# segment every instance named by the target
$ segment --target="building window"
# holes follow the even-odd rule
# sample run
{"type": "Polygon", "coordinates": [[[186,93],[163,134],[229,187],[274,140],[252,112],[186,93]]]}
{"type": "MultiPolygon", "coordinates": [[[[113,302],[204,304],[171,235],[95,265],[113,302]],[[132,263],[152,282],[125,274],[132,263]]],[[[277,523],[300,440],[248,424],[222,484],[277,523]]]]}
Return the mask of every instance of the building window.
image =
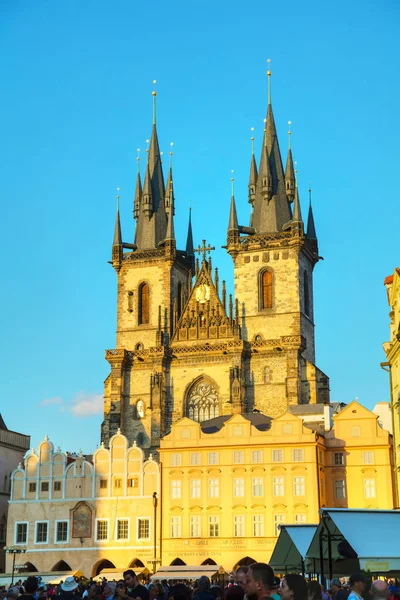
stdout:
{"type": "Polygon", "coordinates": [[[272,308],[272,273],[269,271],[263,271],[260,275],[259,286],[260,284],[260,310],[272,308]]]}
{"type": "Polygon", "coordinates": [[[181,454],[179,453],[173,453],[171,456],[171,465],[174,466],[180,466],[181,464],[181,454]]]}
{"type": "Polygon", "coordinates": [[[43,543],[47,543],[48,541],[48,522],[44,522],[38,521],[40,522],[36,522],[35,537],[35,542],[36,544],[43,543]]]}
{"type": "Polygon", "coordinates": [[[114,487],[117,488],[121,488],[122,486],[122,479],[119,478],[114,480],[114,487]]]}
{"type": "Polygon", "coordinates": [[[265,367],[264,370],[264,383],[269,383],[270,381],[270,371],[269,367],[265,367]]]}
{"type": "Polygon", "coordinates": [[[304,514],[296,514],[295,517],[295,523],[298,524],[302,524],[306,523],[306,515],[304,514]]]}
{"type": "Polygon", "coordinates": [[[192,479],[190,482],[190,493],[192,498],[200,498],[201,496],[201,483],[200,479],[192,479]]]}
{"type": "Polygon", "coordinates": [[[190,464],[193,465],[200,465],[201,463],[200,453],[198,452],[194,452],[190,454],[190,464]]]}
{"type": "Polygon", "coordinates": [[[376,498],[375,480],[376,479],[364,479],[364,497],[367,498],[376,498]]]}
{"type": "Polygon", "coordinates": [[[63,543],[68,542],[68,521],[56,521],[55,524],[55,542],[58,543],[63,543]]]}
{"type": "Polygon", "coordinates": [[[304,477],[300,476],[296,477],[294,477],[294,495],[297,496],[301,496],[305,495],[305,482],[304,477]]]}
{"type": "Polygon", "coordinates": [[[242,478],[234,478],[233,483],[234,493],[234,497],[244,497],[244,479],[242,478]]]}
{"type": "Polygon", "coordinates": [[[28,488],[29,492],[36,492],[36,482],[30,482],[28,488]]]}
{"type": "Polygon", "coordinates": [[[108,520],[102,519],[98,519],[96,522],[96,541],[103,541],[108,540],[108,520]]]}
{"type": "Polygon", "coordinates": [[[100,489],[107,489],[108,485],[107,479],[100,479],[100,489]]]}
{"type": "Polygon", "coordinates": [[[219,537],[219,517],[218,515],[208,516],[208,521],[209,537],[219,537]]]}
{"type": "Polygon", "coordinates": [[[24,522],[19,523],[18,521],[15,525],[15,543],[18,544],[26,544],[28,539],[28,523],[24,522]]]}
{"type": "Polygon", "coordinates": [[[308,272],[304,271],[303,279],[304,289],[304,311],[307,316],[310,316],[310,296],[309,283],[308,272]]]}
{"type": "Polygon", "coordinates": [[[283,450],[281,449],[276,449],[272,451],[272,462],[276,462],[275,463],[279,462],[283,462],[283,450]]]}
{"type": "Polygon", "coordinates": [[[263,537],[264,535],[264,516],[262,515],[253,515],[252,522],[253,520],[253,537],[263,537]]]}
{"type": "Polygon", "coordinates": [[[180,538],[181,536],[181,517],[179,516],[174,516],[172,517],[171,518],[171,538],[180,538]]]}
{"type": "Polygon", "coordinates": [[[367,451],[363,452],[363,464],[374,464],[374,452],[372,451],[367,451]]]}
{"type": "Polygon", "coordinates": [[[303,449],[294,449],[293,452],[293,462],[303,462],[304,460],[304,453],[303,449]]]}
{"type": "Polygon", "coordinates": [[[209,494],[208,494],[210,498],[218,498],[219,496],[219,480],[217,479],[209,479],[208,484],[208,490],[209,494]]]}
{"type": "Polygon", "coordinates": [[[263,496],[263,481],[262,477],[257,477],[253,478],[252,483],[253,496],[257,496],[259,497],[263,496]]]}
{"type": "Polygon", "coordinates": [[[124,540],[129,539],[129,523],[128,519],[117,519],[117,540],[124,540]]]}
{"type": "Polygon", "coordinates": [[[138,480],[135,478],[128,478],[127,483],[129,488],[137,487],[138,483],[138,480]]]}
{"type": "Polygon", "coordinates": [[[181,481],[179,480],[173,480],[171,483],[171,497],[174,499],[180,499],[181,497],[181,481]]]}
{"type": "Polygon", "coordinates": [[[217,390],[207,381],[202,379],[195,384],[190,390],[186,405],[186,415],[191,419],[200,422],[214,418],[219,416],[219,404],[217,390]]]}
{"type": "Polygon", "coordinates": [[[241,437],[243,434],[243,429],[241,425],[235,425],[237,426],[233,426],[232,431],[232,435],[235,437],[241,437]]]}
{"type": "Polygon", "coordinates": [[[276,496],[284,496],[284,478],[282,477],[274,477],[273,480],[273,495],[276,496]]]}
{"type": "Polygon", "coordinates": [[[335,452],[334,455],[334,465],[337,466],[344,466],[345,462],[344,453],[342,452],[335,452]]]}
{"type": "Polygon", "coordinates": [[[279,530],[279,526],[285,522],[285,515],[281,514],[277,514],[275,515],[274,516],[274,528],[275,536],[279,536],[280,531],[279,530]]]}
{"type": "Polygon", "coordinates": [[[351,428],[351,436],[354,437],[360,437],[360,428],[359,426],[355,426],[351,428]]]}
{"type": "Polygon", "coordinates": [[[44,492],[48,492],[49,490],[49,482],[47,481],[43,481],[45,482],[41,482],[41,491],[44,492]]]}
{"type": "Polygon", "coordinates": [[[235,515],[234,518],[234,537],[244,537],[245,533],[245,517],[242,515],[235,515]]]}
{"type": "Polygon", "coordinates": [[[252,451],[252,463],[258,464],[256,463],[262,463],[263,459],[263,454],[261,450],[256,450],[252,451]]]}
{"type": "Polygon", "coordinates": [[[150,538],[150,519],[148,518],[138,518],[137,523],[137,539],[140,540],[146,540],[150,538]]]}
{"type": "Polygon", "coordinates": [[[149,323],[149,287],[147,283],[143,283],[139,286],[138,295],[138,324],[140,325],[149,323]]]}
{"type": "Polygon", "coordinates": [[[346,497],[345,494],[345,481],[343,480],[335,480],[334,484],[335,492],[335,498],[338,499],[343,499],[346,497]]]}
{"type": "Polygon", "coordinates": [[[61,491],[61,481],[54,481],[54,491],[61,491]]]}
{"type": "Polygon", "coordinates": [[[214,465],[219,464],[219,459],[218,452],[209,452],[208,455],[208,464],[210,465],[214,465]]]}
{"type": "Polygon", "coordinates": [[[201,517],[199,516],[193,516],[191,517],[190,518],[190,537],[194,538],[201,537],[201,517]]]}
{"type": "Polygon", "coordinates": [[[243,464],[244,462],[244,455],[243,451],[241,451],[235,450],[233,453],[233,463],[236,464],[243,464]]]}

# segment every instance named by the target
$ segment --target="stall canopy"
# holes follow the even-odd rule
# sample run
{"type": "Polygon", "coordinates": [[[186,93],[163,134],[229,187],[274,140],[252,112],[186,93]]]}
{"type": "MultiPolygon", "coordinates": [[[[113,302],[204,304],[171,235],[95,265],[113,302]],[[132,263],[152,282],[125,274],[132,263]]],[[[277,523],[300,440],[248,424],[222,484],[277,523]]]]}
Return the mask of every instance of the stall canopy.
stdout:
{"type": "Polygon", "coordinates": [[[219,575],[223,575],[225,572],[223,568],[219,565],[190,566],[186,565],[180,566],[161,566],[154,575],[151,576],[151,579],[162,580],[164,579],[169,580],[180,580],[191,579],[189,580],[197,579],[204,575],[210,578],[210,579],[219,575]]]}
{"type": "MultiPolygon", "coordinates": [[[[116,581],[124,579],[123,574],[127,569],[127,568],[120,569],[116,568],[106,568],[101,571],[96,577],[96,579],[101,579],[105,577],[108,581],[116,580],[116,581]]],[[[135,573],[139,578],[141,574],[148,575],[150,571],[146,568],[140,571],[136,568],[134,568],[135,573]]]]}
{"type": "Polygon", "coordinates": [[[321,557],[327,561],[328,569],[328,574],[341,572],[346,575],[346,562],[354,571],[354,563],[358,561],[359,569],[376,573],[384,573],[392,571],[400,571],[399,541],[400,537],[400,510],[348,509],[320,509],[321,521],[315,532],[306,556],[307,561],[318,561],[323,564],[321,557]]]}
{"type": "Polygon", "coordinates": [[[275,571],[283,573],[297,571],[304,572],[304,560],[312,539],[318,526],[316,525],[310,525],[281,525],[280,533],[269,563],[273,567],[275,571]]]}
{"type": "MultiPolygon", "coordinates": [[[[84,574],[78,570],[75,571],[68,571],[44,573],[36,572],[16,572],[14,575],[14,583],[20,580],[25,581],[29,575],[30,576],[40,577],[42,582],[48,584],[57,584],[64,580],[68,577],[73,576],[79,578],[84,574]]],[[[10,586],[12,578],[11,574],[0,575],[0,586],[10,586]]]]}

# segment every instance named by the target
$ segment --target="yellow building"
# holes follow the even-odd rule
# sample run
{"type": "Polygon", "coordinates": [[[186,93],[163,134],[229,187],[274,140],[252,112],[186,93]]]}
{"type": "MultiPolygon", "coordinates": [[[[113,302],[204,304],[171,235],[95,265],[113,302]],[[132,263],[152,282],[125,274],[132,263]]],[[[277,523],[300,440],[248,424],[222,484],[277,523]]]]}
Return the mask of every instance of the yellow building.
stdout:
{"type": "Polygon", "coordinates": [[[320,426],[304,425],[303,420],[289,412],[273,420],[259,413],[219,417],[203,424],[184,418],[173,426],[171,432],[162,439],[159,452],[163,471],[162,509],[163,519],[163,563],[222,564],[226,570],[253,561],[268,561],[274,547],[280,523],[315,523],[319,521],[318,511],[320,507],[393,508],[393,474],[391,436],[378,425],[377,416],[356,402],[352,403],[333,418],[333,428],[326,433],[320,426]]]}
{"type": "Polygon", "coordinates": [[[384,344],[384,348],[387,358],[387,362],[382,364],[383,368],[388,368],[390,373],[391,399],[393,424],[394,450],[394,457],[396,472],[396,507],[399,507],[400,497],[400,268],[396,268],[393,275],[386,277],[385,281],[390,309],[390,341],[384,344]]]}
{"type": "MultiPolygon", "coordinates": [[[[151,458],[144,460],[143,451],[135,446],[129,448],[126,437],[118,433],[111,438],[109,448],[101,447],[90,457],[86,458],[81,454],[73,455],[56,450],[47,437],[39,444],[37,452],[32,449],[26,458],[24,467],[20,466],[13,472],[7,536],[7,544],[19,546],[27,551],[24,555],[18,555],[21,564],[25,565],[24,571],[46,573],[53,571],[80,571],[87,577],[97,575],[103,568],[115,568],[121,570],[134,566],[140,571],[145,568],[153,570],[153,560],[159,553],[159,534],[154,530],[156,518],[153,495],[160,493],[159,465],[151,458]]],[[[7,572],[11,571],[12,557],[8,557],[7,572]]]]}

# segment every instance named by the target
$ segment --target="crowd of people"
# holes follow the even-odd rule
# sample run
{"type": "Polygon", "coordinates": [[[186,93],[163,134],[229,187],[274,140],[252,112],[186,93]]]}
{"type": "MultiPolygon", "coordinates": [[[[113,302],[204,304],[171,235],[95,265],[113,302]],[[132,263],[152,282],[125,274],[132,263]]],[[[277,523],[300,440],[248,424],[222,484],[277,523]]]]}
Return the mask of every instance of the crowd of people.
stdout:
{"type": "Polygon", "coordinates": [[[44,584],[39,577],[31,576],[0,593],[0,600],[162,600],[400,600],[400,589],[397,585],[397,580],[376,579],[368,586],[364,574],[352,574],[346,583],[337,578],[332,579],[328,590],[316,580],[307,580],[299,574],[287,574],[280,578],[274,574],[273,570],[267,563],[254,563],[248,567],[242,566],[237,569],[226,585],[222,586],[217,582],[212,581],[205,575],[193,582],[182,580],[177,582],[164,580],[148,582],[145,586],[141,583],[133,570],[129,569],[123,573],[123,579],[110,581],[105,578],[98,582],[94,581],[76,580],[72,575],[58,585],[44,584]]]}

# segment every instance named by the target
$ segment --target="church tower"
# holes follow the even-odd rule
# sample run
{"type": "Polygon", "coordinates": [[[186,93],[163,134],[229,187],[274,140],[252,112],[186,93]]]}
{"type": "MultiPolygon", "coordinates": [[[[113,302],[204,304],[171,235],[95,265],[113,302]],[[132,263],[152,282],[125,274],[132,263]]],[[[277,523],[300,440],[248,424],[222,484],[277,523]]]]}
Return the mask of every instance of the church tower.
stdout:
{"type": "Polygon", "coordinates": [[[112,263],[117,275],[117,318],[116,349],[106,350],[106,358],[111,368],[111,373],[105,382],[104,403],[104,421],[102,427],[102,441],[107,442],[120,428],[130,441],[135,441],[144,448],[157,448],[165,425],[170,422],[169,408],[166,395],[168,372],[165,368],[169,340],[186,301],[194,267],[192,230],[190,219],[186,251],[177,250],[174,229],[175,202],[172,169],[172,150],[170,154],[170,165],[165,186],[156,122],[156,92],[153,90],[153,125],[143,185],[141,180],[139,159],[134,199],[133,214],[136,224],[134,243],[123,242],[118,205],[112,250],[112,263]]]}
{"type": "Polygon", "coordinates": [[[235,203],[232,199],[227,235],[227,250],[234,261],[234,281],[235,297],[240,307],[242,339],[249,344],[249,363],[248,370],[251,375],[249,390],[254,399],[254,406],[269,416],[278,416],[291,404],[329,402],[329,380],[315,365],[314,315],[313,298],[313,268],[319,260],[318,245],[310,197],[307,229],[303,221],[289,135],[289,146],[285,171],[283,167],[271,101],[271,71],[268,69],[268,105],[260,159],[258,168],[254,154],[254,139],[247,196],[252,209],[250,226],[238,226],[235,203]]]}

